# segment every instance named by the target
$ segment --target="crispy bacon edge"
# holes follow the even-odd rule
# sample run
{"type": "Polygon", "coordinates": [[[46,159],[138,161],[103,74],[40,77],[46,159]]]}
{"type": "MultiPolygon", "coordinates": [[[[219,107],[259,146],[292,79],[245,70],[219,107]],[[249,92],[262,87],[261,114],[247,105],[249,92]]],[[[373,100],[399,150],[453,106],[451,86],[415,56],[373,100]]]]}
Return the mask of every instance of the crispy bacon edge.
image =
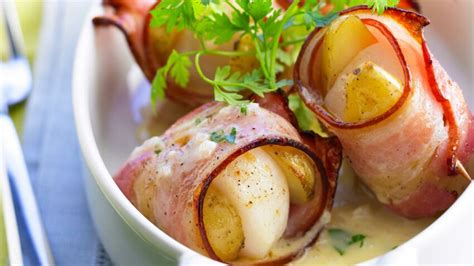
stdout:
{"type": "MultiPolygon", "coordinates": [[[[251,98],[262,107],[279,115],[289,122],[298,130],[303,143],[307,145],[322,161],[327,173],[331,197],[330,195],[331,202],[327,204],[333,205],[338,175],[342,162],[342,146],[337,137],[333,136],[328,138],[324,138],[311,132],[300,131],[297,120],[294,114],[289,108],[287,97],[283,91],[279,91],[277,92],[267,93],[262,97],[255,96],[251,98]]],[[[288,227],[285,233],[285,236],[292,236],[297,234],[302,229],[307,230],[311,227],[310,218],[317,214],[314,209],[304,208],[294,206],[291,210],[291,215],[298,216],[294,220],[296,224],[288,227]]]]}
{"type": "MultiPolygon", "coordinates": [[[[303,46],[294,69],[294,76],[296,88],[303,100],[314,113],[326,123],[335,128],[346,129],[358,129],[372,126],[385,120],[401,108],[406,101],[412,89],[410,85],[411,81],[411,75],[397,39],[383,23],[375,19],[369,18],[363,18],[363,23],[377,28],[387,39],[392,46],[400,62],[404,75],[404,86],[402,94],[398,101],[388,110],[382,114],[366,121],[351,123],[345,122],[336,118],[323,108],[321,104],[323,100],[318,90],[310,90],[302,84],[300,71],[305,67],[309,67],[314,64],[319,46],[321,45],[324,38],[320,32],[323,28],[319,28],[312,32],[303,46]],[[310,52],[311,59],[308,66],[302,66],[303,56],[307,56],[310,52]],[[317,43],[312,51],[307,51],[308,47],[316,41],[317,43]]],[[[430,23],[428,19],[418,13],[397,8],[390,8],[385,11],[384,16],[388,16],[398,22],[410,32],[415,40],[421,44],[426,72],[428,76],[432,92],[436,99],[442,106],[446,120],[449,126],[449,145],[447,159],[448,175],[463,174],[459,172],[459,162],[457,154],[460,137],[458,133],[458,126],[456,122],[454,110],[450,102],[443,94],[438,85],[437,79],[433,65],[433,60],[423,33],[423,28],[430,23]]],[[[370,9],[364,6],[358,6],[353,8],[342,11],[341,15],[353,14],[371,12],[370,9]]],[[[316,81],[310,79],[310,85],[316,81]]]]}

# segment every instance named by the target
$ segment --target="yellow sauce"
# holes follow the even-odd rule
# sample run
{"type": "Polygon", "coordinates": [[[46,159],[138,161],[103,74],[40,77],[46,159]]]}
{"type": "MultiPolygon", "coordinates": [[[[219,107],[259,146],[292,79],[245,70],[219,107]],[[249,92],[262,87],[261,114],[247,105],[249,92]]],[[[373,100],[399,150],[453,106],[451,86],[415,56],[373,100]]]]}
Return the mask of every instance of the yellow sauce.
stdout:
{"type": "Polygon", "coordinates": [[[328,224],[315,245],[307,250],[305,254],[292,264],[301,265],[351,265],[365,261],[384,254],[392,250],[413,237],[419,233],[433,222],[435,218],[412,220],[407,219],[397,215],[376,201],[357,181],[348,166],[344,165],[342,171],[336,196],[336,205],[331,214],[331,222],[328,224]],[[327,230],[332,228],[335,229],[341,229],[353,235],[360,234],[365,236],[362,247],[360,246],[360,242],[350,245],[345,250],[344,255],[340,255],[333,246],[333,240],[327,230]]]}
{"type": "Polygon", "coordinates": [[[362,247],[358,244],[349,245],[344,255],[340,255],[332,245],[331,238],[326,230],[324,230],[315,246],[308,250],[302,258],[295,262],[297,264],[317,264],[328,265],[337,264],[350,265],[368,260],[390,251],[419,233],[431,223],[434,219],[409,220],[396,215],[387,210],[379,204],[374,202],[368,202],[367,204],[361,205],[348,205],[337,207],[332,213],[332,219],[327,228],[339,228],[354,234],[362,234],[366,236],[362,247]]]}

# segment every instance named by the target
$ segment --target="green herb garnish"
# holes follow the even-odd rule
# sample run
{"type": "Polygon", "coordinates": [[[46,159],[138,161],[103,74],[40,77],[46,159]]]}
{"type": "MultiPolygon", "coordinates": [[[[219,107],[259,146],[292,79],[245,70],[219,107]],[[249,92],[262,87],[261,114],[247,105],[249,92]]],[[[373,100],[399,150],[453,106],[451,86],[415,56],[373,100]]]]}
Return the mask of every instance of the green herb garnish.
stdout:
{"type": "Polygon", "coordinates": [[[377,14],[381,14],[389,7],[393,7],[399,4],[399,0],[332,0],[331,3],[334,3],[337,9],[341,9],[342,10],[345,6],[350,7],[360,5],[367,5],[370,9],[371,7],[373,11],[379,13],[377,14]]]}
{"type": "Polygon", "coordinates": [[[331,243],[334,248],[341,256],[344,255],[349,246],[356,244],[359,244],[359,247],[362,247],[364,243],[366,236],[361,234],[356,234],[354,235],[342,229],[333,228],[329,229],[328,228],[328,233],[331,238],[331,243]]]}
{"type": "Polygon", "coordinates": [[[230,132],[229,134],[224,134],[226,133],[222,130],[211,132],[210,136],[210,140],[214,142],[219,143],[225,141],[231,144],[235,144],[236,137],[237,131],[235,127],[233,127],[230,132]]]}
{"type": "Polygon", "coordinates": [[[157,149],[159,150],[154,150],[154,152],[157,156],[158,155],[160,154],[162,150],[161,150],[157,149]]]}
{"type": "Polygon", "coordinates": [[[249,102],[243,95],[243,91],[250,91],[259,96],[267,92],[271,92],[292,84],[291,80],[279,78],[278,74],[287,67],[294,64],[302,44],[309,34],[314,28],[327,25],[338,16],[337,12],[346,7],[361,4],[367,4],[380,14],[386,7],[396,5],[399,0],[335,0],[331,1],[335,6],[334,10],[326,14],[322,14],[320,10],[327,1],[307,0],[302,5],[300,0],[294,0],[287,10],[274,9],[270,0],[163,0],[151,11],[152,18],[150,22],[150,27],[165,27],[168,32],[187,30],[191,31],[200,44],[200,50],[181,52],[173,51],[169,57],[164,67],[158,69],[152,84],[151,97],[153,105],[159,99],[164,99],[168,78],[172,78],[178,86],[185,87],[189,84],[190,69],[193,65],[200,77],[213,87],[215,100],[238,106],[243,110],[249,102]],[[227,57],[246,56],[255,57],[259,63],[259,68],[247,73],[232,72],[230,64],[217,69],[213,77],[208,77],[202,72],[200,57],[208,54],[227,57]],[[250,51],[228,51],[209,49],[208,44],[213,43],[218,45],[233,42],[233,36],[250,36],[254,49],[250,51]]]}
{"type": "Polygon", "coordinates": [[[155,105],[158,98],[162,100],[165,96],[164,92],[167,85],[166,81],[169,73],[178,85],[184,87],[188,84],[190,75],[189,68],[192,64],[189,58],[185,53],[181,54],[174,50],[173,50],[168,59],[166,65],[158,70],[153,81],[152,80],[151,98],[153,106],[155,105]]]}
{"type": "Polygon", "coordinates": [[[353,235],[350,242],[349,241],[349,245],[355,244],[360,242],[359,247],[362,247],[364,243],[364,241],[366,237],[365,235],[359,234],[355,234],[357,235],[353,235]]]}
{"type": "Polygon", "coordinates": [[[329,136],[326,131],[322,128],[321,124],[314,113],[306,106],[301,98],[296,94],[292,94],[288,96],[288,105],[290,109],[295,115],[300,129],[304,131],[311,131],[317,134],[322,137],[327,137],[329,136]]]}

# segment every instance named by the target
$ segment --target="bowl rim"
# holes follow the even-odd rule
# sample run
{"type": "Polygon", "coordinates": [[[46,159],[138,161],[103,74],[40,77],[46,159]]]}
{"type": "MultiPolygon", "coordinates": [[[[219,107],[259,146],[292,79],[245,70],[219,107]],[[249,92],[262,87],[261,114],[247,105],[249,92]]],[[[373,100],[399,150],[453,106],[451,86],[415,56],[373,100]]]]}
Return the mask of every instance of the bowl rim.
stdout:
{"type": "Polygon", "coordinates": [[[89,171],[100,190],[115,210],[134,232],[144,240],[155,246],[159,243],[168,247],[168,250],[164,250],[168,255],[181,256],[186,253],[194,251],[175,240],[157,227],[138,211],[120,190],[114,181],[101,156],[95,139],[90,118],[89,99],[90,91],[88,88],[81,85],[86,74],[82,71],[87,63],[87,55],[82,47],[94,36],[94,29],[91,22],[92,18],[100,13],[104,9],[97,5],[93,5],[87,15],[80,34],[75,53],[75,59],[73,67],[72,88],[73,108],[76,132],[79,141],[81,152],[89,171]]]}
{"type": "MultiPolygon", "coordinates": [[[[139,212],[120,190],[114,181],[101,156],[97,145],[95,139],[90,118],[89,100],[90,89],[86,89],[81,85],[84,79],[83,76],[88,75],[81,71],[87,63],[87,58],[89,58],[82,47],[94,36],[94,29],[91,22],[91,18],[101,13],[104,9],[98,4],[93,4],[85,20],[80,34],[75,53],[72,82],[73,108],[76,131],[78,138],[82,155],[95,183],[114,209],[135,233],[145,241],[158,248],[164,252],[169,256],[180,258],[191,256],[195,259],[197,255],[204,260],[209,260],[209,258],[185,246],[168,235],[152,223],[143,215],[139,212]]],[[[364,262],[370,264],[375,263],[389,254],[403,256],[405,250],[413,250],[427,244],[425,239],[426,235],[434,234],[447,223],[452,215],[466,210],[474,193],[474,185],[471,183],[453,205],[427,227],[422,230],[422,231],[393,250],[364,262]]],[[[91,88],[94,86],[87,86],[91,88]]]]}

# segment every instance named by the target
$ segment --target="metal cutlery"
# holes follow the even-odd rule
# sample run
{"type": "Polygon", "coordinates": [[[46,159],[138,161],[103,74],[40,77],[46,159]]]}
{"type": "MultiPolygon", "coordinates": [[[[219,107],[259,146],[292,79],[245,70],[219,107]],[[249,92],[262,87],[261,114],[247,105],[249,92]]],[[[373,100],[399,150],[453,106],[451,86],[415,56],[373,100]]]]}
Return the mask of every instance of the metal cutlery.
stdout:
{"type": "MultiPolygon", "coordinates": [[[[12,198],[11,191],[4,159],[3,152],[0,152],[0,211],[3,211],[4,228],[0,228],[0,230],[4,230],[7,245],[6,249],[8,258],[8,264],[15,265],[22,265],[22,255],[15,212],[14,206],[12,198]]],[[[3,146],[0,141],[0,151],[2,150],[3,146]]],[[[0,139],[2,139],[2,131],[0,131],[0,139]]]]}
{"type": "Polygon", "coordinates": [[[25,99],[31,91],[32,84],[31,71],[27,60],[24,54],[24,46],[14,1],[3,0],[1,1],[11,53],[11,57],[8,62],[1,64],[0,97],[0,128],[2,132],[0,141],[2,142],[3,150],[3,155],[14,193],[17,199],[17,212],[21,214],[25,222],[27,232],[30,237],[33,248],[37,256],[40,265],[54,265],[54,261],[40,215],[24,159],[19,139],[16,131],[11,119],[8,114],[8,106],[19,102],[25,99]]]}

